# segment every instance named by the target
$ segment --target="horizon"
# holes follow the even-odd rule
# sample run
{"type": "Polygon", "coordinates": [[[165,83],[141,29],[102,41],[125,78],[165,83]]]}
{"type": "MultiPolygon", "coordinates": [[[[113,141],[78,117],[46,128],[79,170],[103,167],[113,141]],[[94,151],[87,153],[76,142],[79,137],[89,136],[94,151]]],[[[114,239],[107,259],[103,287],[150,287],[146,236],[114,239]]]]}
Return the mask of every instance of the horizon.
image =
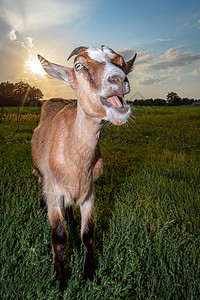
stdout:
{"type": "Polygon", "coordinates": [[[188,1],[145,1],[139,3],[129,0],[125,4],[121,1],[89,0],[84,1],[58,0],[56,3],[52,0],[39,1],[21,0],[17,3],[13,0],[0,0],[0,23],[1,27],[0,40],[0,82],[8,81],[15,82],[24,81],[41,89],[45,99],[56,97],[71,98],[76,98],[75,92],[65,83],[48,77],[41,71],[36,62],[38,53],[52,62],[72,67],[73,58],[67,63],[68,56],[75,47],[82,45],[99,47],[104,44],[123,55],[127,61],[137,51],[137,57],[133,71],[130,75],[131,93],[127,95],[126,100],[134,100],[133,96],[139,92],[145,99],[158,98],[165,99],[167,94],[172,91],[176,92],[181,98],[189,98],[200,99],[200,44],[199,40],[200,34],[200,2],[196,0],[188,1]]]}

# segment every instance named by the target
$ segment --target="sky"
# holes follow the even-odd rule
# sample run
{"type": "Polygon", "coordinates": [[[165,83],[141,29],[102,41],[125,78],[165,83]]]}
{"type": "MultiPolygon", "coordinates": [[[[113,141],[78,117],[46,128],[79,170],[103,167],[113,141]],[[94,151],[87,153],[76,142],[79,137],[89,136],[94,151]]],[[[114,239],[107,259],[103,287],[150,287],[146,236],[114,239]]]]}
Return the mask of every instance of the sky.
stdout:
{"type": "Polygon", "coordinates": [[[124,1],[116,0],[30,0],[0,0],[0,82],[6,81],[17,82],[21,80],[41,89],[45,100],[52,97],[75,98],[76,96],[72,89],[65,83],[56,79],[51,79],[35,67],[38,53],[52,62],[71,67],[74,59],[67,61],[68,56],[75,47],[82,46],[90,46],[99,47],[104,44],[110,47],[115,51],[119,52],[128,60],[136,51],[138,55],[135,64],[134,70],[129,76],[131,92],[125,97],[130,100],[137,98],[160,98],[165,99],[169,92],[174,91],[181,97],[200,99],[200,0],[170,0],[166,1],[162,0],[128,0],[124,1]]]}

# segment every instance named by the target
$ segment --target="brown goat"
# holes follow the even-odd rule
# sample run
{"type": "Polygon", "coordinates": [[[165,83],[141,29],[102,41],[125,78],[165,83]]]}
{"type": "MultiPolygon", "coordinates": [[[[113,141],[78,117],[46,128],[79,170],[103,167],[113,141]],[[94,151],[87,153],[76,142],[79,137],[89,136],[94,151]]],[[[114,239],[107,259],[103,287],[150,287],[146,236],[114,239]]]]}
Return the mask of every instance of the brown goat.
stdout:
{"type": "Polygon", "coordinates": [[[48,217],[51,229],[54,263],[54,269],[56,273],[56,279],[60,280],[62,290],[65,286],[64,253],[66,241],[66,230],[64,225],[63,210],[68,218],[72,214],[71,205],[80,206],[81,216],[81,236],[84,246],[84,278],[93,279],[94,269],[93,230],[94,200],[94,181],[99,177],[103,170],[103,163],[98,142],[103,119],[109,121],[116,125],[120,125],[126,122],[132,111],[123,98],[130,90],[127,74],[131,71],[136,55],[127,63],[121,56],[105,45],[99,48],[77,47],[70,56],[76,55],[73,68],[66,67],[51,63],[40,56],[38,56],[43,68],[49,75],[67,82],[76,92],[78,101],[76,105],[71,102],[60,99],[51,99],[45,102],[42,109],[42,113],[39,125],[35,130],[32,139],[32,154],[35,170],[39,176],[42,192],[42,202],[46,204],[48,212],[48,217]]]}

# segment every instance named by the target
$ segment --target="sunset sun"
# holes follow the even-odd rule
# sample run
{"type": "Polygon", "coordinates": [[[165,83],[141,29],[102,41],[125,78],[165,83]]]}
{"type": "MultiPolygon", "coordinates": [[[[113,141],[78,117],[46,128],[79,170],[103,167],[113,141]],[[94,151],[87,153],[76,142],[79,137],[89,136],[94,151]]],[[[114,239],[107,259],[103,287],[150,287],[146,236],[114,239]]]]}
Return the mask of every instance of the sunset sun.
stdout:
{"type": "Polygon", "coordinates": [[[27,62],[26,63],[26,71],[30,73],[32,73],[36,75],[44,76],[45,74],[45,73],[38,59],[29,58],[27,62]]]}

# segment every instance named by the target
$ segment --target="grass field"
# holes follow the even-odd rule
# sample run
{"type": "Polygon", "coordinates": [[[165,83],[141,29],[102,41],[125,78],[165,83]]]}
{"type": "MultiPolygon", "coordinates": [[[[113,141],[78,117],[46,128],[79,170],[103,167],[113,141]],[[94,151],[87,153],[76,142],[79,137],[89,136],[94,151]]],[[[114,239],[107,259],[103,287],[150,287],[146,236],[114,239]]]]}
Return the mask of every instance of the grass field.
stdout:
{"type": "MultiPolygon", "coordinates": [[[[96,183],[95,228],[95,248],[96,270],[94,282],[84,282],[82,276],[83,250],[79,237],[80,225],[73,237],[68,231],[69,240],[66,250],[66,268],[69,274],[68,287],[63,295],[59,291],[58,286],[51,287],[53,276],[51,240],[49,226],[45,215],[39,211],[39,186],[36,178],[32,173],[31,147],[30,142],[33,131],[38,122],[40,110],[36,109],[23,109],[19,125],[17,121],[17,108],[6,108],[0,119],[0,192],[1,196],[0,209],[1,231],[0,240],[1,256],[0,299],[7,299],[182,299],[199,299],[200,291],[200,107],[145,107],[134,110],[135,117],[125,126],[117,127],[106,124],[102,129],[100,141],[104,164],[104,173],[96,183]]],[[[81,219],[77,208],[74,212],[78,223],[81,219]]]]}

